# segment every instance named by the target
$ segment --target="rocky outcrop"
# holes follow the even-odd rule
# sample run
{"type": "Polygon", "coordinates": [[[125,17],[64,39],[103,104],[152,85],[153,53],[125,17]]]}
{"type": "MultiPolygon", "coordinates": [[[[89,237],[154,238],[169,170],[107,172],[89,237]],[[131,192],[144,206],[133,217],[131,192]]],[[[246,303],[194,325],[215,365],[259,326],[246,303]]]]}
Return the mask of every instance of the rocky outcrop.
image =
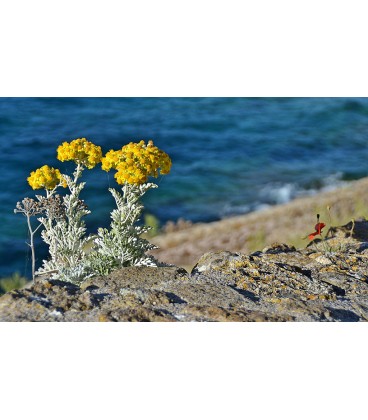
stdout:
{"type": "Polygon", "coordinates": [[[190,273],[179,267],[128,267],[115,272],[108,276],[91,278],[78,286],[45,278],[37,278],[34,285],[8,293],[0,298],[0,320],[5,321],[368,321],[368,222],[363,221],[332,230],[325,242],[317,242],[301,251],[283,244],[275,244],[251,255],[226,251],[210,252],[202,256],[190,273]]]}

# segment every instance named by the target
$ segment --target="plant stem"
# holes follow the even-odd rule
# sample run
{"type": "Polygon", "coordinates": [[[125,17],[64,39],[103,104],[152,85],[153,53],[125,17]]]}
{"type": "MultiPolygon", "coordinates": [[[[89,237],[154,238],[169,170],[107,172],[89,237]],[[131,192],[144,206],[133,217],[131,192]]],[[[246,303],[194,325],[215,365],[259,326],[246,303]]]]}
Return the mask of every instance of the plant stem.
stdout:
{"type": "Polygon", "coordinates": [[[355,224],[355,219],[352,219],[352,227],[350,231],[350,240],[352,237],[354,232],[355,224]]]}
{"type": "Polygon", "coordinates": [[[35,258],[34,239],[34,235],[35,231],[32,231],[32,227],[31,225],[30,218],[29,214],[26,214],[28,227],[30,234],[30,243],[29,245],[31,249],[32,259],[32,277],[33,283],[35,280],[35,258]]]}

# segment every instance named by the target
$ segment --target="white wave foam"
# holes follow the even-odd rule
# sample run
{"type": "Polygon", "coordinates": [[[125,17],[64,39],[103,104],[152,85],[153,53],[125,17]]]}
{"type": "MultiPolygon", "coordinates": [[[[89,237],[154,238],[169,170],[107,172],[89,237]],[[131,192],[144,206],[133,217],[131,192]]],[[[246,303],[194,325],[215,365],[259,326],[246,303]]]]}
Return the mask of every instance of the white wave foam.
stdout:
{"type": "Polygon", "coordinates": [[[228,203],[221,211],[221,218],[228,217],[241,214],[245,214],[250,212],[267,208],[273,205],[283,204],[291,201],[296,198],[307,196],[312,196],[320,192],[328,192],[346,185],[350,182],[342,180],[342,173],[337,173],[324,177],[321,181],[321,186],[318,188],[304,188],[295,183],[269,183],[261,188],[258,193],[258,200],[253,203],[240,205],[228,203]]]}

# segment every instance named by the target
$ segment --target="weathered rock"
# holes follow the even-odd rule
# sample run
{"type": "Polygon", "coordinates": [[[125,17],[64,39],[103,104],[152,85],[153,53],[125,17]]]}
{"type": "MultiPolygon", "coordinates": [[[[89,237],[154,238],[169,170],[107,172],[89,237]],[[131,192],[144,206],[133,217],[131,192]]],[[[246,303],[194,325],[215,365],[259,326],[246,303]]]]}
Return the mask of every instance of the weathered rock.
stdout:
{"type": "Polygon", "coordinates": [[[336,246],[336,235],[323,243],[317,243],[305,249],[297,250],[284,244],[275,244],[251,255],[224,251],[210,252],[202,256],[190,274],[180,267],[132,267],[121,269],[108,276],[91,278],[78,286],[58,281],[38,278],[33,286],[10,292],[0,298],[0,321],[237,321],[368,321],[368,257],[367,240],[362,229],[358,240],[351,234],[353,226],[348,226],[342,234],[343,245],[336,246]]]}

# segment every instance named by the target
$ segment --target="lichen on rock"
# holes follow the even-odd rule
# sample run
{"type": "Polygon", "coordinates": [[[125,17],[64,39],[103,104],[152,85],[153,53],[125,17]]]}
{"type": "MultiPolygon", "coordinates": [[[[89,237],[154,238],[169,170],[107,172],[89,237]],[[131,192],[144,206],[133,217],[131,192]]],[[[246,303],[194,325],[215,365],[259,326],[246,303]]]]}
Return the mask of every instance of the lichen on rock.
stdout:
{"type": "Polygon", "coordinates": [[[336,237],[338,229],[326,240],[328,252],[320,246],[297,249],[284,244],[275,244],[251,255],[226,251],[208,252],[201,257],[190,273],[179,267],[125,267],[106,276],[92,277],[78,286],[67,282],[38,277],[34,285],[10,292],[0,298],[0,321],[167,321],[171,322],[202,321],[271,321],[368,321],[368,257],[367,236],[361,235],[368,221],[354,223],[361,234],[358,239],[352,234],[344,237],[344,247],[336,247],[336,237]]]}

